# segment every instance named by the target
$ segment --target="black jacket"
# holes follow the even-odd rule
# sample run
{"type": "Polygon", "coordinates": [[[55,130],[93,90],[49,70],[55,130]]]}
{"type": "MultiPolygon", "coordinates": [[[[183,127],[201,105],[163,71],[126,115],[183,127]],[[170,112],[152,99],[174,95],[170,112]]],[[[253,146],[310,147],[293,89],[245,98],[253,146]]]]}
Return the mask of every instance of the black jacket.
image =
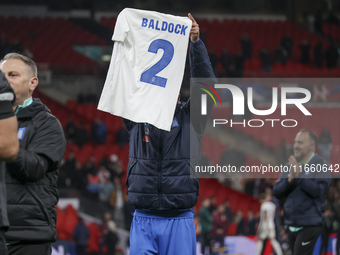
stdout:
{"type": "Polygon", "coordinates": [[[59,121],[53,116],[48,108],[38,99],[33,99],[33,103],[27,107],[18,112],[17,116],[18,120],[18,135],[20,146],[18,155],[15,161],[6,164],[6,180],[8,211],[8,215],[10,226],[6,234],[7,240],[32,241],[41,241],[52,242],[56,240],[56,205],[59,198],[57,188],[57,181],[59,172],[58,168],[66,149],[66,143],[62,127],[59,121]]]}
{"type": "MultiPolygon", "coordinates": [[[[206,123],[213,106],[212,100],[208,97],[207,115],[201,117],[201,98],[202,90],[193,87],[191,97],[186,103],[181,102],[177,104],[174,116],[173,124],[170,132],[159,129],[153,126],[142,123],[135,123],[124,119],[124,122],[129,132],[130,141],[129,148],[129,163],[126,183],[128,191],[128,198],[130,203],[138,208],[152,209],[156,210],[185,209],[193,207],[196,203],[198,198],[198,178],[192,178],[194,171],[194,165],[199,165],[200,155],[200,145],[206,123]],[[145,136],[149,137],[145,141],[145,136]]],[[[203,41],[199,41],[194,44],[191,44],[189,53],[191,70],[192,77],[211,78],[215,78],[203,41]]]]}
{"type": "MultiPolygon", "coordinates": [[[[15,95],[13,90],[5,77],[4,73],[0,69],[0,120],[9,118],[14,116],[12,108],[12,104],[15,100],[15,95]]],[[[5,228],[9,226],[7,215],[6,189],[5,184],[5,173],[6,169],[5,166],[5,162],[0,161],[0,228],[5,228]]]]}
{"type": "MultiPolygon", "coordinates": [[[[285,224],[291,226],[297,227],[310,226],[322,226],[323,208],[331,179],[331,171],[317,173],[317,171],[313,172],[309,171],[300,172],[299,178],[293,180],[293,182],[289,183],[287,178],[289,173],[282,173],[280,177],[273,186],[273,195],[279,199],[287,198],[284,205],[284,210],[285,224]]],[[[304,168],[311,169],[307,165],[316,168],[323,169],[315,166],[317,165],[326,166],[327,164],[325,160],[316,154],[304,168]]]]}

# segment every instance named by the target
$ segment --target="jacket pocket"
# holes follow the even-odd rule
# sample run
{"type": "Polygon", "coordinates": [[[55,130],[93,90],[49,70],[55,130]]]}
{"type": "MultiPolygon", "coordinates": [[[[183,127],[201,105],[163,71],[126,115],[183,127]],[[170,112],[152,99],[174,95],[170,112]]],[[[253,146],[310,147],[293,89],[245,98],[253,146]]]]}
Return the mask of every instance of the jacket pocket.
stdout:
{"type": "Polygon", "coordinates": [[[137,159],[130,159],[129,166],[128,165],[128,170],[126,180],[126,186],[128,190],[128,180],[130,175],[133,168],[136,164],[138,162],[137,159]]]}
{"type": "Polygon", "coordinates": [[[48,225],[51,225],[51,220],[48,212],[43,202],[40,198],[36,191],[29,186],[26,186],[28,191],[36,202],[39,207],[44,215],[48,223],[48,225]]]}

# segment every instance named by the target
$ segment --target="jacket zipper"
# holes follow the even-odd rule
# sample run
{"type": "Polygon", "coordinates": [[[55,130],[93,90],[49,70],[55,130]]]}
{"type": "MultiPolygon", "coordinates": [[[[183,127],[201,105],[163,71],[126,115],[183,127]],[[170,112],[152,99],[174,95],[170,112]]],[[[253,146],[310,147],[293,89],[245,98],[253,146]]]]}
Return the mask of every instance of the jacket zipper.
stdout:
{"type": "Polygon", "coordinates": [[[162,153],[162,140],[163,142],[162,132],[163,131],[159,130],[159,148],[158,165],[158,189],[159,203],[159,207],[162,211],[162,200],[161,183],[161,174],[162,168],[161,170],[162,153]]]}

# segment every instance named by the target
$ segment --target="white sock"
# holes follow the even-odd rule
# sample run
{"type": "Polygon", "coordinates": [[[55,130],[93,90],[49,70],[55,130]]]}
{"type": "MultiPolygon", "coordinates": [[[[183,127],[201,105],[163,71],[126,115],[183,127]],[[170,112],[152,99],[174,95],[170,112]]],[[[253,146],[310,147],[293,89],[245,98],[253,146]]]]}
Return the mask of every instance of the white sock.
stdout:
{"type": "Polygon", "coordinates": [[[263,241],[260,239],[259,239],[256,244],[256,251],[258,255],[261,255],[262,250],[263,246],[263,241]]]}
{"type": "Polygon", "coordinates": [[[276,239],[271,239],[271,244],[274,250],[277,255],[282,255],[282,251],[279,243],[276,239]]]}

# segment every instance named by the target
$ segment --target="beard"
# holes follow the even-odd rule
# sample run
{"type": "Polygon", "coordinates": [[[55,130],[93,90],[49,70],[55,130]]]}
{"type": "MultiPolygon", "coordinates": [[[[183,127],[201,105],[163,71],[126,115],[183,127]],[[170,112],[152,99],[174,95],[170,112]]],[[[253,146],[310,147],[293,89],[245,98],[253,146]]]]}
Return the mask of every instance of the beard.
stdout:
{"type": "Polygon", "coordinates": [[[304,158],[305,154],[301,152],[303,151],[300,150],[294,150],[294,155],[298,162],[299,162],[304,158]]]}

